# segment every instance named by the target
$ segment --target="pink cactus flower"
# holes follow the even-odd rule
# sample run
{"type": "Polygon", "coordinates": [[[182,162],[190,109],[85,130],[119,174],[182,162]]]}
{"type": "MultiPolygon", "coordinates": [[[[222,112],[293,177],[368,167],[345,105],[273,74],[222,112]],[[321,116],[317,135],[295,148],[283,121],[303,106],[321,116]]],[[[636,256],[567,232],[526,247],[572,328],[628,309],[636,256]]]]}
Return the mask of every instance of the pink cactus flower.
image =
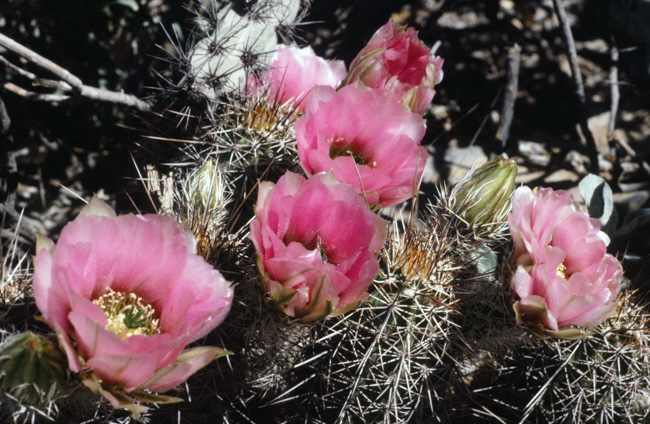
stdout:
{"type": "Polygon", "coordinates": [[[384,89],[371,90],[348,85],[335,92],[331,87],[316,87],[303,115],[295,124],[298,152],[302,167],[308,175],[332,170],[333,174],[342,181],[354,185],[360,193],[364,193],[369,204],[384,207],[394,205],[412,197],[423,172],[428,153],[420,144],[425,132],[425,123],[421,116],[402,108],[392,92],[384,89]]]}
{"type": "Polygon", "coordinates": [[[119,391],[128,393],[145,389],[163,392],[185,381],[189,376],[224,352],[220,348],[200,347],[182,351],[187,344],[204,336],[221,323],[229,311],[233,296],[233,290],[223,276],[196,254],[194,237],[170,217],[151,214],[117,216],[111,207],[94,197],[75,219],[65,226],[56,245],[49,239],[40,235],[34,260],[34,292],[36,303],[44,318],[57,333],[71,370],[86,375],[91,371],[95,381],[99,381],[107,391],[103,392],[116,407],[125,407],[118,399],[109,394],[119,391]]]}
{"type": "Polygon", "coordinates": [[[337,88],[345,77],[347,72],[344,62],[340,60],[328,61],[316,55],[311,47],[300,48],[293,46],[279,45],[271,60],[267,70],[259,78],[253,75],[250,76],[247,85],[247,92],[254,92],[268,84],[268,89],[265,93],[269,101],[283,105],[288,104],[303,111],[312,89],[317,85],[324,85],[337,88]]]}
{"type": "Polygon", "coordinates": [[[600,229],[599,221],[580,211],[571,194],[560,190],[543,189],[534,194],[528,187],[520,187],[514,193],[512,199],[512,211],[507,219],[515,244],[515,255],[517,268],[512,279],[512,287],[515,298],[514,308],[518,323],[528,325],[535,334],[569,338],[580,337],[583,333],[578,329],[570,326],[594,326],[613,315],[617,307],[616,298],[621,286],[622,269],[617,259],[605,251],[610,239],[600,229]]]}
{"type": "Polygon", "coordinates": [[[367,297],[366,291],[379,271],[378,261],[376,255],[384,245],[386,234],[386,222],[368,209],[364,202],[350,185],[341,183],[329,173],[317,174],[306,180],[300,175],[288,172],[275,184],[268,182],[261,182],[255,211],[257,217],[250,223],[251,237],[257,251],[257,262],[264,287],[275,304],[290,317],[305,322],[315,322],[329,316],[339,315],[353,309],[367,297]]]}
{"type": "Polygon", "coordinates": [[[443,75],[442,67],[444,59],[434,56],[429,50],[419,39],[416,31],[412,28],[396,25],[393,21],[389,21],[375,33],[370,41],[359,53],[351,63],[350,71],[343,84],[352,84],[359,83],[372,88],[388,88],[396,94],[404,106],[419,114],[423,114],[432,100],[435,93],[434,86],[442,81],[443,75]]]}

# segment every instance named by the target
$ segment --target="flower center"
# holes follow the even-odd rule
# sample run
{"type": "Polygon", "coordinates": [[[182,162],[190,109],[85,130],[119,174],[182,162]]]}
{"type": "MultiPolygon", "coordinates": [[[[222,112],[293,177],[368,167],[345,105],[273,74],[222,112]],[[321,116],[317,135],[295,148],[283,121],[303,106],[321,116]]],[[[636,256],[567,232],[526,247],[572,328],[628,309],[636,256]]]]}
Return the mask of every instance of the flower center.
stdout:
{"type": "Polygon", "coordinates": [[[341,156],[351,156],[354,160],[357,165],[367,165],[371,167],[371,168],[375,168],[378,164],[374,161],[368,162],[364,156],[353,146],[349,143],[346,143],[343,138],[337,138],[329,140],[330,146],[330,150],[329,154],[331,159],[341,156]]]}
{"type": "Polygon", "coordinates": [[[567,275],[565,274],[566,268],[566,267],[562,262],[558,267],[556,271],[556,274],[566,280],[567,279],[567,275]]]}
{"type": "Polygon", "coordinates": [[[135,335],[154,335],[160,333],[159,319],[155,318],[156,312],[154,308],[134,293],[127,294],[120,292],[116,292],[109,288],[106,293],[93,301],[93,303],[99,306],[103,311],[107,318],[107,329],[113,332],[123,339],[135,335]]]}
{"type": "Polygon", "coordinates": [[[315,239],[307,243],[302,242],[304,247],[309,250],[318,250],[320,254],[321,260],[323,264],[328,263],[332,263],[328,257],[328,253],[323,244],[322,240],[320,236],[315,239]]]}

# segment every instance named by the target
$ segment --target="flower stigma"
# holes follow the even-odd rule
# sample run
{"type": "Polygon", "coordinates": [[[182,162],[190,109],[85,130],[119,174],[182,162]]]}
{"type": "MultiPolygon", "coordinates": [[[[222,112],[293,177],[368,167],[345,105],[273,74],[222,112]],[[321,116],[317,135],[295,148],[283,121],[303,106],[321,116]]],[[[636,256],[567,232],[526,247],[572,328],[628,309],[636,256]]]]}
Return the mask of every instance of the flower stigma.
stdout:
{"type": "Polygon", "coordinates": [[[118,335],[122,339],[130,337],[134,335],[143,335],[148,336],[160,333],[160,324],[159,319],[155,318],[156,312],[154,308],[140,297],[133,293],[127,294],[115,291],[109,288],[106,293],[93,301],[94,304],[100,307],[107,317],[107,323],[106,328],[118,335]]]}
{"type": "Polygon", "coordinates": [[[328,263],[329,260],[327,252],[323,246],[323,243],[321,238],[320,235],[317,238],[317,242],[316,249],[320,250],[321,260],[323,264],[328,263]]]}

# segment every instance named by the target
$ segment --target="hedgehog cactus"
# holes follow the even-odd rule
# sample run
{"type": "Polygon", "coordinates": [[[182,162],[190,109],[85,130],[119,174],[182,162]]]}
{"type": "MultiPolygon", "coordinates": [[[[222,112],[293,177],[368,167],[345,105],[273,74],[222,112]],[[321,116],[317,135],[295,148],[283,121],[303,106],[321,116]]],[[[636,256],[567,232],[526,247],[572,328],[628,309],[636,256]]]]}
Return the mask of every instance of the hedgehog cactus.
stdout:
{"type": "Polygon", "coordinates": [[[301,0],[265,0],[257,2],[247,14],[241,15],[229,6],[223,7],[214,14],[214,30],[195,44],[189,55],[189,76],[193,82],[192,89],[215,101],[224,93],[239,91],[245,87],[248,75],[252,72],[258,71],[268,65],[272,54],[278,45],[277,32],[279,27],[288,28],[297,19],[301,0]]]}
{"type": "Polygon", "coordinates": [[[517,166],[513,158],[507,159],[498,157],[482,166],[467,173],[460,182],[453,187],[451,195],[452,203],[457,211],[461,226],[472,230],[479,235],[498,234],[505,229],[506,216],[510,210],[510,198],[513,192],[517,170],[517,166]]]}
{"type": "Polygon", "coordinates": [[[644,307],[637,304],[629,293],[623,300],[616,317],[602,324],[586,337],[577,340],[541,339],[528,335],[518,337],[516,345],[497,353],[486,354],[481,362],[475,364],[468,376],[455,387],[454,407],[449,412],[453,422],[485,423],[516,422],[546,423],[550,422],[577,423],[591,422],[608,423],[631,422],[637,423],[646,422],[650,417],[647,405],[647,397],[650,392],[650,382],[646,364],[650,356],[649,339],[645,328],[650,317],[644,307]],[[481,405],[481,410],[476,409],[475,405],[481,405]]]}
{"type": "MultiPolygon", "coordinates": [[[[369,300],[358,309],[341,317],[331,318],[314,327],[292,322],[281,322],[274,317],[247,266],[248,259],[238,260],[236,297],[240,300],[222,329],[224,336],[232,340],[229,346],[240,346],[231,359],[234,371],[240,385],[224,395],[230,405],[239,405],[239,412],[253,421],[260,410],[282,415],[286,420],[308,418],[316,422],[345,421],[354,418],[400,422],[433,413],[451,396],[450,388],[457,365],[444,353],[452,348],[451,343],[462,345],[464,340],[455,330],[458,321],[453,284],[466,268],[473,268],[483,246],[482,237],[463,237],[458,234],[458,207],[450,199],[448,193],[442,192],[439,206],[432,207],[424,222],[405,228],[391,227],[390,238],[384,250],[382,271],[371,288],[369,300]]],[[[276,181],[275,171],[298,170],[293,124],[301,112],[298,108],[279,104],[256,92],[250,96],[230,95],[202,125],[207,131],[196,138],[198,142],[189,144],[189,157],[196,161],[196,169],[202,168],[206,157],[217,157],[224,177],[234,182],[233,192],[248,193],[258,179],[276,181]]],[[[505,227],[501,221],[491,228],[498,234],[505,227]]],[[[505,208],[509,193],[498,206],[505,208]]],[[[234,227],[236,232],[244,221],[238,221],[234,227]]],[[[250,255],[250,251],[240,250],[239,255],[250,255]]]]}
{"type": "Polygon", "coordinates": [[[178,188],[175,192],[175,200],[177,204],[177,219],[185,225],[195,236],[197,243],[197,253],[211,263],[216,263],[221,254],[228,246],[234,247],[232,239],[228,237],[228,231],[227,227],[229,206],[232,201],[229,183],[222,168],[217,160],[208,157],[201,166],[195,169],[181,181],[178,188]]]}
{"type": "Polygon", "coordinates": [[[421,231],[413,230],[401,235],[394,232],[386,253],[387,271],[380,275],[369,303],[346,320],[345,324],[359,336],[348,338],[341,345],[338,368],[350,360],[353,372],[348,377],[353,389],[345,397],[339,418],[364,416],[385,422],[403,422],[421,419],[424,411],[432,411],[437,399],[444,397],[447,390],[446,384],[431,379],[431,375],[444,375],[447,367],[444,353],[447,349],[455,311],[451,286],[458,267],[448,239],[439,239],[439,228],[434,227],[421,231]]]}
{"type": "MultiPolygon", "coordinates": [[[[498,158],[471,172],[451,190],[441,189],[423,217],[414,212],[407,225],[396,218],[387,226],[375,213],[381,207],[397,204],[415,194],[428,152],[420,144],[426,128],[421,114],[426,111],[441,74],[442,59],[434,57],[412,31],[388,23],[354,62],[342,89],[337,89],[345,66],[318,58],[310,50],[282,47],[300,64],[298,77],[288,75],[291,66],[270,66],[280,33],[295,24],[304,0],[261,0],[247,3],[247,13],[212,2],[211,17],[199,21],[198,40],[183,54],[186,75],[177,86],[201,101],[201,109],[188,104],[180,117],[195,119],[196,125],[177,127],[188,140],[176,156],[180,170],[166,180],[167,207],[162,210],[195,235],[197,253],[235,283],[231,313],[219,328],[207,334],[205,343],[223,346],[235,353],[187,381],[189,405],[172,405],[179,421],[267,422],[272,418],[279,422],[341,423],[356,422],[641,422],[650,420],[650,337],[644,330],[650,318],[646,308],[623,289],[608,305],[608,314],[580,340],[556,340],[549,331],[532,333],[513,312],[513,294],[508,285],[514,271],[507,259],[507,221],[517,168],[514,160],[498,158]],[[399,188],[362,186],[344,195],[328,196],[313,187],[329,186],[330,161],[343,158],[351,165],[345,172],[351,185],[362,179],[359,169],[392,177],[399,167],[399,188]],[[372,149],[382,146],[382,159],[390,165],[411,146],[412,160],[383,172],[380,160],[361,155],[361,140],[372,149]],[[308,136],[321,151],[322,175],[305,159],[299,164],[308,136]],[[321,123],[339,114],[346,125],[328,133],[321,123]],[[402,141],[388,146],[389,136],[374,140],[382,123],[402,141]],[[412,59],[385,75],[383,65],[406,57],[412,59]],[[330,83],[310,77],[331,66],[330,83]],[[314,118],[317,102],[328,105],[326,117],[314,118]],[[385,192],[383,200],[370,198],[372,191],[385,192]],[[410,117],[408,128],[402,128],[400,116],[410,117]],[[402,40],[394,50],[386,40],[402,40]],[[368,99],[366,106],[355,101],[362,95],[368,99]],[[303,167],[310,179],[295,174],[303,167]],[[400,55],[407,44],[412,54],[400,55]],[[304,184],[307,195],[296,195],[304,184]],[[354,135],[363,129],[364,140],[354,135]]],[[[66,381],[64,357],[51,337],[25,333],[7,339],[0,348],[2,400],[13,396],[25,404],[47,403],[66,381]]],[[[29,280],[29,272],[3,275],[0,300],[13,299],[15,281],[29,280]]],[[[107,410],[105,403],[91,422],[132,419],[107,410]]],[[[138,389],[138,396],[160,403],[162,398],[138,389]]],[[[71,402],[96,405],[80,395],[71,402]]],[[[149,411],[153,423],[165,412],[149,411]]],[[[114,294],[104,293],[97,300],[109,302],[114,294]]],[[[566,277],[558,265],[554,277],[566,277]]],[[[41,307],[52,307],[41,294],[41,307]]],[[[81,333],[69,334],[76,345],[81,333]]],[[[88,361],[77,365],[87,370],[88,361]]]]}
{"type": "Polygon", "coordinates": [[[211,151],[220,158],[220,162],[227,172],[231,172],[235,175],[247,174],[255,179],[259,178],[271,168],[278,169],[295,169],[297,165],[297,157],[292,125],[293,118],[292,111],[283,108],[279,105],[270,105],[263,99],[233,99],[228,111],[214,118],[208,125],[209,131],[200,139],[212,146],[211,151]]]}
{"type": "MultiPolygon", "coordinates": [[[[321,372],[328,386],[327,393],[322,393],[320,410],[326,411],[320,417],[323,422],[347,422],[355,417],[361,417],[370,422],[418,422],[428,419],[446,422],[450,413],[447,409],[457,394],[454,390],[461,382],[471,380],[472,370],[490,353],[500,351],[499,338],[506,340],[514,335],[522,336],[524,332],[515,326],[506,309],[498,304],[503,298],[502,280],[495,279],[493,270],[485,271],[479,266],[489,244],[500,237],[504,221],[492,226],[496,233],[486,232],[481,236],[466,237],[459,232],[459,205],[449,192],[440,190],[437,204],[431,205],[423,221],[400,228],[396,222],[390,227],[389,238],[383,254],[382,272],[376,280],[367,303],[349,315],[331,323],[327,320],[317,332],[322,340],[330,341],[323,354],[328,360],[321,359],[321,372]],[[479,308],[467,311],[461,307],[472,303],[479,308]]],[[[500,207],[509,210],[509,205],[504,203],[500,207]]]]}
{"type": "Polygon", "coordinates": [[[186,144],[180,161],[187,170],[173,185],[173,210],[176,217],[196,236],[198,253],[213,265],[224,264],[231,266],[242,256],[248,231],[246,222],[251,218],[248,207],[242,207],[246,201],[254,198],[253,191],[259,180],[277,178],[284,170],[298,170],[296,146],[291,125],[292,111],[277,105],[269,105],[263,98],[240,98],[231,95],[221,115],[210,115],[203,123],[204,133],[197,136],[197,140],[186,144]]]}
{"type": "Polygon", "coordinates": [[[449,361],[446,356],[453,330],[453,318],[457,311],[454,305],[453,283],[462,265],[462,259],[456,256],[457,239],[449,224],[449,216],[433,209],[421,229],[414,225],[401,230],[395,222],[390,228],[387,245],[383,253],[382,271],[375,281],[368,302],[349,314],[339,319],[326,321],[314,331],[318,337],[314,345],[312,358],[303,358],[304,368],[310,368],[312,375],[320,375],[325,388],[320,393],[317,385],[314,396],[304,398],[312,406],[304,409],[320,411],[317,415],[319,422],[348,422],[358,416],[369,422],[404,422],[421,419],[433,412],[440,400],[448,396],[449,361]]]}
{"type": "Polygon", "coordinates": [[[172,190],[174,215],[196,236],[198,252],[213,264],[240,256],[243,242],[247,235],[246,223],[250,216],[241,214],[248,208],[240,208],[260,179],[276,178],[285,170],[298,170],[297,153],[291,124],[293,110],[279,105],[269,105],[264,98],[249,98],[230,95],[217,113],[202,117],[199,134],[183,146],[179,165],[186,169],[181,177],[174,182],[172,190]],[[241,194],[235,198],[234,193],[241,194]]]}
{"type": "Polygon", "coordinates": [[[2,390],[11,395],[20,402],[32,405],[44,405],[54,398],[56,394],[64,388],[66,381],[65,357],[60,350],[54,337],[37,335],[31,332],[27,332],[8,337],[0,347],[0,386],[2,390]]]}

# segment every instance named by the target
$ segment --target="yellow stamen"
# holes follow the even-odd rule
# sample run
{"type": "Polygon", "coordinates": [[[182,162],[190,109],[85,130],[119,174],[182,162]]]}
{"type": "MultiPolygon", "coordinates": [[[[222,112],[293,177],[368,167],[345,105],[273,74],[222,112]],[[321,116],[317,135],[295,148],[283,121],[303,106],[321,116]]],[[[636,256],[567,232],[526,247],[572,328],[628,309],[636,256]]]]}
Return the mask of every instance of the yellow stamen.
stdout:
{"type": "Polygon", "coordinates": [[[558,267],[556,271],[556,274],[564,279],[567,279],[567,277],[564,271],[566,271],[566,267],[562,262],[558,267]]]}
{"type": "Polygon", "coordinates": [[[269,135],[273,133],[278,133],[289,128],[288,124],[292,117],[297,118],[303,113],[291,104],[287,105],[283,105],[276,103],[269,104],[262,96],[259,101],[255,101],[251,106],[245,108],[242,124],[246,127],[264,135],[269,135]]]}
{"type": "Polygon", "coordinates": [[[156,312],[154,308],[140,297],[133,293],[127,294],[120,292],[116,292],[109,288],[106,293],[93,301],[93,303],[99,306],[104,312],[107,318],[107,329],[113,332],[123,339],[135,335],[154,335],[160,333],[159,319],[155,318],[156,312]]]}
{"type": "Polygon", "coordinates": [[[249,127],[260,132],[267,132],[276,122],[277,114],[278,110],[271,108],[264,104],[247,111],[245,119],[249,127]]]}

